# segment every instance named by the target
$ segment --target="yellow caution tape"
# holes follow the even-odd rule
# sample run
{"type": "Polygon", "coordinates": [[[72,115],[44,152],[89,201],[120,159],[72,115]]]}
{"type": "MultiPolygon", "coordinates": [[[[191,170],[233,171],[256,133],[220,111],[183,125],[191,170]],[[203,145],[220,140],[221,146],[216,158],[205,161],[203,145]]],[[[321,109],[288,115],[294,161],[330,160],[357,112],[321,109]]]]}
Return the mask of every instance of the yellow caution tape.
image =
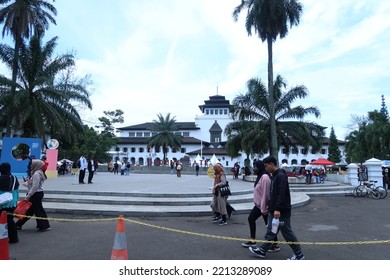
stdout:
{"type": "MultiPolygon", "coordinates": [[[[96,218],[88,219],[54,218],[43,218],[39,217],[14,214],[14,216],[44,220],[56,221],[69,222],[92,222],[113,221],[117,221],[121,219],[130,223],[136,224],[153,228],[161,230],[173,232],[183,234],[196,236],[210,238],[225,240],[243,242],[250,240],[247,238],[231,237],[225,236],[194,232],[183,230],[154,225],[152,224],[125,218],[118,217],[112,218],[96,218]]],[[[277,241],[278,244],[289,244],[312,245],[362,245],[385,244],[389,244],[390,240],[373,240],[369,241],[346,241],[342,242],[338,241],[334,242],[330,241],[326,242],[301,242],[303,241],[295,242],[277,241]]],[[[275,243],[274,241],[260,240],[255,240],[255,242],[262,243],[275,243]]]]}

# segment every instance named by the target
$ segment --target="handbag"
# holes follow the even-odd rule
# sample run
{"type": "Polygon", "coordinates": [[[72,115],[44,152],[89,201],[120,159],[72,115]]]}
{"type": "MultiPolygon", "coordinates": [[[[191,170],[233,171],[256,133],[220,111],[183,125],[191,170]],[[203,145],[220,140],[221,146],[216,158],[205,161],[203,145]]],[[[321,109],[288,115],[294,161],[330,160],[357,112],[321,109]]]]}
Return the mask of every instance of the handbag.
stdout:
{"type": "Polygon", "coordinates": [[[231,193],[228,181],[225,182],[227,183],[223,186],[219,187],[219,190],[222,197],[231,195],[231,193]]]}
{"type": "MultiPolygon", "coordinates": [[[[13,185],[11,190],[7,192],[0,194],[0,206],[3,205],[7,204],[13,200],[12,190],[13,192],[15,187],[16,178],[12,179],[14,180],[11,180],[10,179],[10,184],[11,186],[12,182],[13,181],[13,185]]],[[[9,177],[12,178],[12,176],[9,177]]]]}
{"type": "Polygon", "coordinates": [[[14,211],[14,216],[15,216],[20,220],[22,220],[29,209],[31,207],[32,203],[29,201],[25,200],[18,201],[16,209],[14,211]]]}

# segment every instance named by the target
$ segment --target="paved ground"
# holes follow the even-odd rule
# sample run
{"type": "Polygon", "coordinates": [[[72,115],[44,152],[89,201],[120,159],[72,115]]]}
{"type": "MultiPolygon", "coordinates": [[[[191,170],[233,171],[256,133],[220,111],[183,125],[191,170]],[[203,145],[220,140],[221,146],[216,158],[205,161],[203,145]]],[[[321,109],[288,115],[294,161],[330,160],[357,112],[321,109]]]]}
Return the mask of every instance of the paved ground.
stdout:
{"type": "MultiPolygon", "coordinates": [[[[374,200],[366,198],[340,197],[313,197],[308,205],[293,209],[292,224],[298,238],[303,244],[303,250],[308,260],[390,260],[390,221],[388,217],[390,210],[390,199],[374,200]]],[[[126,236],[129,259],[140,260],[209,260],[236,259],[240,260],[253,259],[249,251],[239,245],[250,235],[246,215],[232,215],[226,226],[218,226],[212,223],[209,217],[164,217],[142,218],[125,217],[126,236]]],[[[29,221],[19,233],[20,243],[10,245],[10,258],[30,260],[105,260],[110,259],[117,221],[106,217],[60,215],[50,216],[51,231],[42,233],[35,231],[35,221],[29,221]]],[[[282,243],[280,252],[266,255],[269,260],[284,260],[291,255],[291,249],[282,243]]],[[[99,175],[95,178],[93,187],[108,190],[118,190],[125,187],[115,184],[99,186],[99,175]]],[[[264,224],[259,219],[257,239],[262,239],[265,232],[264,224]]],[[[148,181],[144,185],[140,184],[137,188],[150,189],[158,186],[148,181]]],[[[46,182],[48,188],[57,181],[53,179],[46,182]]],[[[68,185],[69,188],[80,188],[79,185],[68,185]]],[[[92,185],[83,185],[82,188],[92,188],[92,185]]],[[[186,191],[184,176],[183,183],[183,191],[186,191]]],[[[202,184],[199,188],[209,188],[202,184]]]]}

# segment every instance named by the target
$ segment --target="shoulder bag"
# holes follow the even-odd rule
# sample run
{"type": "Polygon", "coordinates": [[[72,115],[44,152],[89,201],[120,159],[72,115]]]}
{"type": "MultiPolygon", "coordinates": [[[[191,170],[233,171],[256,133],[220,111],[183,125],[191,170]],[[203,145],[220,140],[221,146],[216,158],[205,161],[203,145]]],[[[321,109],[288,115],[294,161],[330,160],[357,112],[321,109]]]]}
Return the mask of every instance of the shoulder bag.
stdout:
{"type": "Polygon", "coordinates": [[[218,188],[222,197],[231,195],[231,193],[228,181],[227,180],[225,185],[218,188]]]}

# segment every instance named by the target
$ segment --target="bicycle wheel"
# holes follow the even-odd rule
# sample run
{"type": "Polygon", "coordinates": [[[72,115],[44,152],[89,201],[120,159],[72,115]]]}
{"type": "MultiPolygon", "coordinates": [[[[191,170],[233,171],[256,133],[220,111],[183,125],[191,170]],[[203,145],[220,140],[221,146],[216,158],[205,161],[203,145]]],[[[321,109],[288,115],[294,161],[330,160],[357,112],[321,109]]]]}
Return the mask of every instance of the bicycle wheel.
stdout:
{"type": "Polygon", "coordinates": [[[387,197],[387,190],[384,188],[380,187],[377,189],[380,194],[380,198],[383,199],[387,197]]]}
{"type": "Polygon", "coordinates": [[[357,197],[362,197],[362,190],[361,186],[357,186],[355,189],[354,187],[353,194],[356,198],[357,197]]]}
{"type": "Polygon", "coordinates": [[[381,196],[380,192],[376,189],[372,189],[370,192],[370,196],[374,199],[377,200],[381,198],[381,196]]]}

